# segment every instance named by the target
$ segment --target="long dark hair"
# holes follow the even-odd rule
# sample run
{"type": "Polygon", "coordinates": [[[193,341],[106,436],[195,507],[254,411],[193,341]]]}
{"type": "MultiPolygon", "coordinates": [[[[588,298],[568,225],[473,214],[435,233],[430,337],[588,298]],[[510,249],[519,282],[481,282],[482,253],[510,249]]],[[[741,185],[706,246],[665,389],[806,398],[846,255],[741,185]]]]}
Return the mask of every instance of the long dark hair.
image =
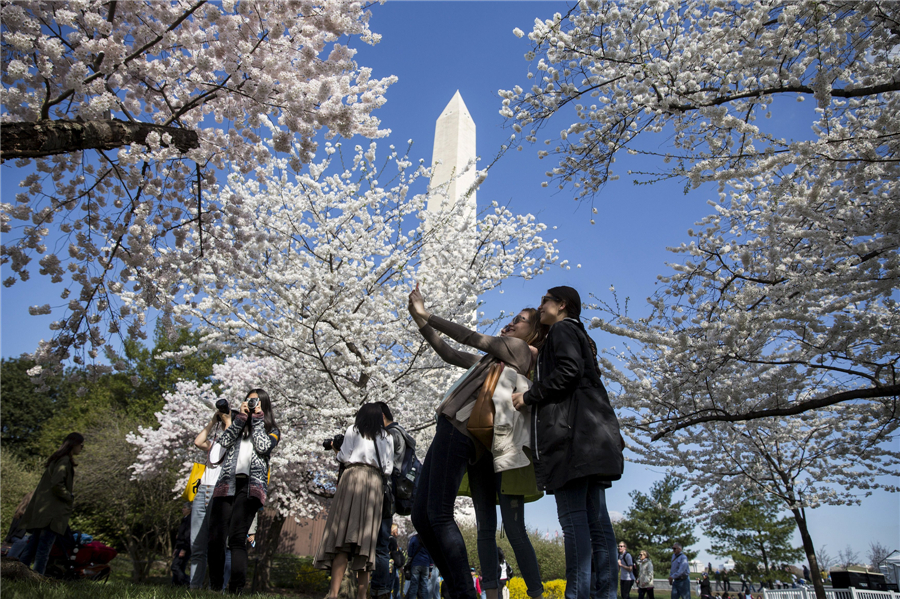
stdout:
{"type": "Polygon", "coordinates": [[[66,436],[63,443],[60,448],[49,457],[45,464],[45,468],[64,456],[68,456],[74,467],[76,464],[72,456],[72,452],[76,446],[84,443],[84,437],[79,433],[73,432],[66,436]]]}
{"type": "Polygon", "coordinates": [[[581,309],[581,301],[579,293],[574,288],[567,286],[559,286],[548,289],[547,294],[556,298],[565,303],[565,311],[567,317],[579,320],[581,309]]]}
{"type": "MultiPolygon", "coordinates": [[[[245,397],[245,401],[251,394],[256,393],[260,400],[259,404],[263,413],[263,417],[266,433],[270,432],[277,427],[272,409],[270,397],[267,392],[262,389],[257,388],[248,391],[245,397]]],[[[248,426],[245,426],[242,433],[244,438],[249,438],[251,431],[250,420],[248,417],[248,426]]]]}
{"type": "Polygon", "coordinates": [[[363,405],[356,414],[355,422],[355,426],[363,437],[374,441],[376,437],[384,428],[383,412],[381,406],[376,403],[369,403],[363,405]]]}
{"type": "Polygon", "coordinates": [[[525,308],[520,312],[524,312],[528,314],[529,323],[531,326],[531,332],[525,341],[530,345],[539,349],[543,344],[549,331],[550,327],[540,322],[540,314],[535,308],[525,308]]]}

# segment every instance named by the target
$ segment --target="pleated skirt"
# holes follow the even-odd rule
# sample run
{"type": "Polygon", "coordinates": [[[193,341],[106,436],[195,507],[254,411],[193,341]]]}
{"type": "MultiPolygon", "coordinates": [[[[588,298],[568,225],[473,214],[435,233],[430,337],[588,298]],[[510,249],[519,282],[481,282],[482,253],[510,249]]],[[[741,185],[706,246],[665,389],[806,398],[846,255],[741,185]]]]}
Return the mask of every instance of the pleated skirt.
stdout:
{"type": "Polygon", "coordinates": [[[333,559],[339,553],[346,553],[349,557],[350,569],[356,571],[363,570],[374,571],[377,539],[382,519],[383,480],[379,471],[372,466],[360,464],[352,464],[347,466],[340,478],[327,518],[323,537],[315,556],[314,566],[319,569],[330,570],[333,559]]]}

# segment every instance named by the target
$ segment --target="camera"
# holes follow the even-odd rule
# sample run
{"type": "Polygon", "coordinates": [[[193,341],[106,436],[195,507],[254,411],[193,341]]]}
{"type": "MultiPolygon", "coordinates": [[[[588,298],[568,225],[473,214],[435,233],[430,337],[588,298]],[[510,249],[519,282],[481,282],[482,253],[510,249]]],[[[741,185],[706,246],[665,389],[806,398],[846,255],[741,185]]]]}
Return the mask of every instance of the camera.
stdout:
{"type": "Polygon", "coordinates": [[[225,399],[218,399],[215,404],[217,411],[223,414],[230,414],[230,407],[228,401],[225,399]]]}
{"type": "Polygon", "coordinates": [[[247,399],[247,403],[249,408],[251,412],[253,412],[259,404],[259,397],[253,397],[247,399]]]}
{"type": "Polygon", "coordinates": [[[345,438],[343,434],[338,434],[331,438],[332,439],[327,439],[322,442],[324,449],[329,450],[340,450],[342,446],[344,439],[345,438]]]}

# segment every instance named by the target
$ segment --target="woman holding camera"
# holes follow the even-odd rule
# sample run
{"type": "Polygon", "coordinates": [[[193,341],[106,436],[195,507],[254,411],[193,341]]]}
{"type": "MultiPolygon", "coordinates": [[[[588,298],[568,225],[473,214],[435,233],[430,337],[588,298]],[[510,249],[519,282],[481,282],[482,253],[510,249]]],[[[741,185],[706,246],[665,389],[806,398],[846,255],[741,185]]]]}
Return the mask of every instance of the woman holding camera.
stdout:
{"type": "Polygon", "coordinates": [[[66,437],[61,447],[49,457],[45,464],[45,471],[22,517],[23,527],[31,533],[30,541],[23,554],[21,561],[27,565],[34,559],[34,572],[44,575],[52,547],[55,541],[66,533],[74,504],[73,484],[74,480],[74,469],[77,465],[75,458],[84,449],[84,438],[80,433],[73,432],[66,437]]]}
{"type": "Polygon", "coordinates": [[[552,287],[541,300],[539,309],[541,322],[551,327],[539,354],[534,385],[526,393],[513,393],[512,400],[517,410],[531,406],[535,470],[539,486],[555,495],[559,520],[563,529],[567,578],[566,599],[616,598],[617,574],[616,543],[605,500],[605,491],[610,481],[619,479],[623,471],[623,443],[617,419],[600,378],[595,346],[580,320],[581,301],[578,292],[570,286],[552,287]],[[596,576],[592,583],[592,568],[596,576]]]}
{"type": "Polygon", "coordinates": [[[385,432],[382,408],[376,402],[362,405],[356,415],[355,423],[347,429],[340,447],[333,446],[343,467],[329,511],[322,540],[316,553],[314,564],[316,568],[331,571],[331,581],[328,599],[337,599],[346,568],[357,572],[357,599],[365,599],[370,573],[375,566],[377,540],[382,518],[384,479],[393,471],[393,438],[385,432]]]}
{"type": "Polygon", "coordinates": [[[262,508],[267,498],[270,454],[279,441],[280,433],[275,422],[269,396],[263,389],[252,389],[219,439],[219,443],[226,452],[210,506],[208,560],[211,590],[222,589],[224,580],[226,539],[231,552],[232,563],[229,589],[231,593],[241,592],[246,581],[248,530],[257,511],[262,508]]]}
{"type": "MultiPolygon", "coordinates": [[[[487,597],[496,599],[499,585],[499,566],[496,539],[496,499],[499,495],[504,524],[527,584],[529,596],[539,597],[543,591],[537,559],[524,527],[524,497],[518,494],[505,495],[499,472],[506,470],[510,464],[498,464],[498,460],[510,461],[510,456],[491,455],[490,450],[474,440],[467,427],[476,399],[492,365],[502,363],[520,375],[527,375],[532,368],[534,353],[547,333],[533,309],[524,309],[496,336],[484,335],[435,316],[425,309],[424,300],[417,287],[409,296],[408,308],[421,333],[444,361],[469,370],[447,393],[437,409],[438,421],[434,439],[424,461],[412,516],[413,523],[449,588],[451,599],[472,599],[475,595],[464,541],[453,516],[454,503],[464,474],[468,471],[478,527],[478,551],[484,574],[487,597]],[[438,331],[457,341],[487,353],[483,355],[453,349],[439,336],[438,331]]],[[[522,446],[528,444],[527,424],[511,427],[526,434],[517,436],[510,435],[504,444],[515,448],[510,452],[522,461],[516,467],[531,467],[522,446]]],[[[510,405],[512,416],[518,416],[510,405]]],[[[501,434],[496,427],[493,434],[501,434]]]]}
{"type": "Polygon", "coordinates": [[[222,399],[224,411],[217,409],[211,419],[195,438],[193,445],[207,453],[206,466],[192,504],[190,548],[190,589],[201,589],[206,576],[209,535],[210,504],[225,456],[225,451],[219,443],[209,439],[220,422],[223,430],[230,428],[232,421],[231,414],[226,400],[222,399]]]}

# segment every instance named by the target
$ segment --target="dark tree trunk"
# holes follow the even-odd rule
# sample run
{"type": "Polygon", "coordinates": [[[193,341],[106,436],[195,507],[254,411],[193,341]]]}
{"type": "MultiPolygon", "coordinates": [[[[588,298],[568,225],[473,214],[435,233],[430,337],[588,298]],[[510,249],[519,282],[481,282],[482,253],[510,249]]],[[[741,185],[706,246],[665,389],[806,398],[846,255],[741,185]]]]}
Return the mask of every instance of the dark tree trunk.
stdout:
{"type": "Polygon", "coordinates": [[[273,515],[269,520],[268,524],[265,528],[265,536],[263,540],[262,555],[256,569],[255,577],[257,584],[256,591],[264,591],[270,589],[271,571],[272,560],[276,554],[285,520],[285,517],[280,515],[273,515]]]}
{"type": "Polygon", "coordinates": [[[5,160],[19,158],[36,158],[91,149],[109,150],[135,143],[145,144],[147,136],[154,131],[162,135],[168,133],[172,139],[172,144],[183,153],[199,147],[199,137],[196,131],[147,123],[112,120],[85,121],[41,120],[33,122],[18,122],[4,123],[0,129],[0,159],[5,160]]]}
{"type": "Polygon", "coordinates": [[[817,599],[826,599],[825,591],[813,544],[804,515],[800,508],[792,508],[792,512],[795,518],[807,558],[810,570],[810,575],[817,599]]]}

